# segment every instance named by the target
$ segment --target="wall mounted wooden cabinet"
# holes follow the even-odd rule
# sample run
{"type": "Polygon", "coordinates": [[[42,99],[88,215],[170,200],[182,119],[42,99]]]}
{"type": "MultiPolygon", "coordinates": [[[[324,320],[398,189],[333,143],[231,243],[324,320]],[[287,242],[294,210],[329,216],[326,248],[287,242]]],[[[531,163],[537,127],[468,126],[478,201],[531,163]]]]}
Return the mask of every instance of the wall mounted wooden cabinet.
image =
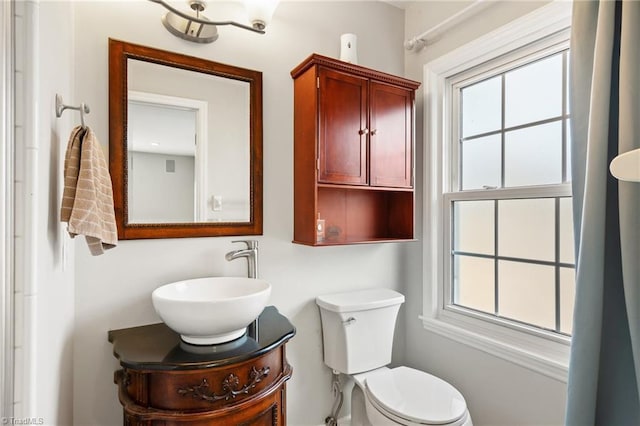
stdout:
{"type": "Polygon", "coordinates": [[[323,56],[313,54],[291,72],[294,83],[294,242],[309,245],[328,245],[403,240],[413,240],[414,226],[414,108],[415,90],[420,86],[417,82],[323,56]]]}

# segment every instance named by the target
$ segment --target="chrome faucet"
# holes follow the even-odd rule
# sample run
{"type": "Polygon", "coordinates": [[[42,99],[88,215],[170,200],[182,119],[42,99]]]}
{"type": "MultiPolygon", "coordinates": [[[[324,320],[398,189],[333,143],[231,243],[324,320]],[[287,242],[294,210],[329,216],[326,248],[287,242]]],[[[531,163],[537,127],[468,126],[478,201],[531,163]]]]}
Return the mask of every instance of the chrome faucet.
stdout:
{"type": "MultiPolygon", "coordinates": [[[[248,268],[248,278],[252,278],[254,279],[258,278],[258,240],[239,240],[231,242],[236,243],[240,242],[246,244],[247,248],[236,250],[226,253],[225,258],[228,262],[238,258],[245,257],[247,258],[248,268]]],[[[257,341],[259,340],[259,332],[258,317],[248,326],[247,331],[248,335],[252,337],[257,341]]]]}
{"type": "Polygon", "coordinates": [[[232,241],[234,244],[239,242],[247,244],[247,249],[241,249],[229,252],[225,255],[225,259],[228,261],[243,257],[247,257],[248,269],[248,278],[258,278],[258,241],[254,240],[242,240],[238,241],[232,241]]]}

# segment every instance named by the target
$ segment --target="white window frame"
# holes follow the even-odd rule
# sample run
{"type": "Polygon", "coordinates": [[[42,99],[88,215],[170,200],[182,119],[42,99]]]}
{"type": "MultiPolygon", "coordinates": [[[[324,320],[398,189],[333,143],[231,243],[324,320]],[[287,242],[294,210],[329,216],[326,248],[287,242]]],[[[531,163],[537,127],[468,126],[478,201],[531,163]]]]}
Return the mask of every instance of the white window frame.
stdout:
{"type": "MultiPolygon", "coordinates": [[[[535,186],[511,186],[488,189],[462,189],[460,177],[461,173],[460,151],[461,143],[456,143],[461,137],[461,127],[458,122],[461,116],[460,105],[461,89],[494,76],[499,76],[513,69],[556,55],[563,55],[569,48],[569,39],[552,37],[521,49],[457,75],[447,80],[447,88],[450,92],[450,136],[447,144],[451,157],[446,159],[450,173],[446,173],[443,181],[445,193],[443,195],[444,221],[443,244],[445,253],[450,253],[454,251],[452,236],[453,203],[459,201],[534,199],[551,199],[571,197],[571,183],[565,182],[535,186]]],[[[454,305],[453,297],[452,256],[443,256],[444,272],[443,276],[444,288],[443,306],[447,309],[482,319],[494,320],[497,316],[473,311],[463,305],[454,305]]],[[[507,319],[503,325],[534,334],[542,334],[545,338],[569,340],[551,331],[547,332],[535,326],[527,326],[523,323],[511,322],[507,319]]],[[[554,123],[561,123],[566,133],[567,115],[566,106],[559,115],[552,117],[554,123]]],[[[562,178],[564,179],[566,160],[564,156],[567,152],[564,142],[562,155],[563,167],[562,178]]],[[[520,124],[529,128],[540,125],[540,119],[532,122],[520,124]]],[[[554,266],[566,267],[567,263],[556,259],[554,266]]],[[[530,264],[534,259],[519,258],[518,261],[530,264]]],[[[563,98],[566,98],[566,88],[563,84],[563,98]]],[[[554,235],[554,242],[558,243],[559,235],[554,235]]],[[[505,128],[501,128],[500,132],[505,132],[505,128]]],[[[445,123],[449,116],[445,115],[445,123]]]]}
{"type": "MultiPolygon", "coordinates": [[[[453,176],[448,165],[455,154],[456,144],[449,143],[451,136],[450,109],[451,87],[447,79],[518,49],[525,54],[538,52],[542,46],[568,45],[571,21],[571,2],[555,1],[429,63],[424,66],[424,124],[425,139],[424,162],[424,185],[425,191],[423,223],[424,235],[423,251],[424,255],[423,314],[420,318],[425,329],[494,355],[563,382],[567,381],[570,338],[554,333],[546,333],[525,325],[519,325],[494,317],[479,315],[471,315],[465,310],[445,309],[445,255],[443,242],[445,238],[445,194],[449,189],[453,176]]],[[[541,197],[548,197],[549,191],[531,186],[530,191],[540,191],[541,197]]],[[[568,184],[558,195],[571,195],[568,184]]]]}

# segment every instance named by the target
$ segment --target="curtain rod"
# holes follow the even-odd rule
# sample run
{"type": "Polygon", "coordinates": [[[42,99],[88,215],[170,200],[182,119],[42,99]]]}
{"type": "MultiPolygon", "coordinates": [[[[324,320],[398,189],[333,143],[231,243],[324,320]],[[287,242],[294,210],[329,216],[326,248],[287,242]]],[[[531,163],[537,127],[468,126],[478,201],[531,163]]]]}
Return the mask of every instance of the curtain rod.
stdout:
{"type": "Polygon", "coordinates": [[[426,46],[433,43],[435,39],[445,31],[451,28],[491,5],[491,1],[483,0],[476,0],[471,4],[428,30],[410,39],[407,39],[404,43],[405,48],[410,51],[413,50],[419,51],[426,46]]]}

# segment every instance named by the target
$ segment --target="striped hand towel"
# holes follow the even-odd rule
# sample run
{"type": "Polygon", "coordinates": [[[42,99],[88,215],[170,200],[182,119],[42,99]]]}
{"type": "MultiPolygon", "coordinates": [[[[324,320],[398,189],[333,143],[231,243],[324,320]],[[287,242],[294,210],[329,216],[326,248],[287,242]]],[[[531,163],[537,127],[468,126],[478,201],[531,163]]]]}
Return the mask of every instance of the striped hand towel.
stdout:
{"type": "Polygon", "coordinates": [[[72,238],[78,235],[84,235],[92,255],[98,255],[103,254],[105,250],[115,247],[117,243],[117,230],[115,220],[111,180],[101,146],[93,131],[88,127],[76,126],[71,133],[65,156],[64,175],[65,184],[63,194],[61,213],[61,222],[68,222],[68,232],[72,238]]]}

